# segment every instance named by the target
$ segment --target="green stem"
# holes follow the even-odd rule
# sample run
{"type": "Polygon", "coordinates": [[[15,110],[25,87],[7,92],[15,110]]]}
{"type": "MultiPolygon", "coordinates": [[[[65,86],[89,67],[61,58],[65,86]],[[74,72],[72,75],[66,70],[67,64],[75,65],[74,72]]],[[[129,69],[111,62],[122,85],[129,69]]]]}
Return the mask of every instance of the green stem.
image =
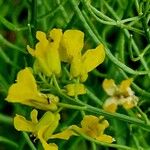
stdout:
{"type": "MultiPolygon", "coordinates": [[[[142,89],[134,83],[132,83],[132,86],[134,90],[142,96],[144,96],[150,98],[150,92],[145,91],[147,90],[142,89]]],[[[121,68],[120,70],[121,74],[127,79],[129,78],[126,74],[121,68]]]]}
{"type": "Polygon", "coordinates": [[[21,49],[24,49],[22,48],[21,48],[13,44],[8,41],[0,34],[0,42],[3,44],[7,45],[8,47],[23,53],[26,54],[27,54],[27,52],[21,49]]]}
{"type": "Polygon", "coordinates": [[[34,38],[35,36],[35,35],[37,27],[37,0],[32,0],[31,6],[31,10],[32,14],[31,15],[31,25],[33,25],[33,31],[32,34],[34,38]]]}
{"type": "Polygon", "coordinates": [[[120,21],[122,23],[124,23],[132,21],[138,21],[143,17],[139,16],[134,16],[136,17],[127,18],[120,21]]]}
{"type": "Polygon", "coordinates": [[[147,124],[150,124],[150,122],[147,116],[140,108],[141,107],[136,106],[137,109],[147,124]]]}
{"type": "Polygon", "coordinates": [[[55,75],[53,73],[52,78],[54,82],[54,84],[57,90],[60,91],[61,91],[61,90],[58,83],[55,75]]]}
{"type": "Polygon", "coordinates": [[[12,118],[1,113],[0,116],[0,122],[11,125],[13,125],[13,119],[12,118]]]}
{"type": "Polygon", "coordinates": [[[31,141],[27,133],[26,132],[22,132],[23,136],[25,139],[27,143],[31,149],[32,150],[36,150],[35,146],[34,145],[31,141]]]}
{"type": "Polygon", "coordinates": [[[92,142],[91,141],[92,150],[97,150],[96,145],[96,143],[92,142]]]}
{"type": "Polygon", "coordinates": [[[73,105],[65,103],[58,103],[58,106],[65,108],[71,109],[82,110],[86,110],[86,106],[83,106],[73,105]]]}
{"type": "Polygon", "coordinates": [[[87,140],[88,140],[95,143],[99,145],[101,145],[105,147],[110,147],[120,149],[118,148],[125,150],[136,150],[133,148],[131,148],[127,146],[116,144],[111,144],[103,142],[101,142],[93,138],[92,138],[81,132],[79,132],[81,131],[76,128],[73,128],[74,133],[75,132],[87,140]]]}
{"type": "Polygon", "coordinates": [[[147,122],[131,117],[121,114],[117,113],[110,113],[103,110],[99,108],[96,108],[92,106],[88,105],[86,105],[87,107],[86,111],[94,113],[100,115],[102,115],[109,118],[116,118],[123,121],[134,124],[138,125],[150,131],[150,125],[148,124],[145,123],[147,122]]]}
{"type": "Polygon", "coordinates": [[[95,95],[94,96],[94,92],[93,94],[87,87],[86,89],[87,93],[86,93],[88,96],[90,98],[99,105],[102,106],[103,102],[95,95]]]}
{"type": "MultiPolygon", "coordinates": [[[[116,13],[109,5],[106,1],[103,1],[107,8],[111,14],[112,15],[113,15],[115,19],[120,20],[120,19],[116,13]]],[[[145,70],[149,72],[149,68],[144,58],[142,57],[140,60],[143,65],[145,69],[145,70]]],[[[134,49],[138,56],[140,54],[139,50],[134,40],[132,40],[132,44],[134,49]]],[[[128,37],[130,40],[130,35],[129,31],[125,29],[124,32],[127,38],[128,37]]],[[[139,10],[139,15],[143,15],[142,14],[139,7],[138,6],[139,10]]],[[[150,79],[150,74],[148,74],[148,75],[150,79]]],[[[136,0],[136,4],[137,3],[139,2],[136,0]]]]}
{"type": "Polygon", "coordinates": [[[17,26],[13,24],[1,16],[0,17],[0,22],[4,25],[10,30],[15,31],[21,31],[28,30],[28,27],[20,27],[22,28],[15,27],[17,26]]]}
{"type": "Polygon", "coordinates": [[[121,62],[116,58],[115,58],[111,52],[108,48],[106,44],[99,35],[99,37],[98,37],[95,35],[91,28],[87,23],[85,19],[80,10],[76,4],[77,3],[73,0],[71,0],[70,3],[71,3],[73,8],[77,14],[83,25],[86,30],[96,44],[102,43],[103,44],[105,48],[106,54],[111,61],[119,67],[123,69],[125,71],[131,74],[137,75],[141,75],[148,74],[149,71],[136,71],[130,68],[121,62]]]}
{"type": "Polygon", "coordinates": [[[107,78],[107,74],[101,73],[99,70],[95,69],[91,72],[91,73],[96,76],[102,78],[107,78]]]}
{"type": "Polygon", "coordinates": [[[15,144],[17,143],[4,137],[0,136],[0,143],[4,143],[11,146],[16,149],[18,149],[19,145],[17,144],[15,144]]]}
{"type": "Polygon", "coordinates": [[[105,20],[109,21],[110,22],[114,22],[115,24],[115,21],[101,12],[99,11],[94,7],[88,3],[86,3],[96,15],[104,19],[105,20]]]}
{"type": "Polygon", "coordinates": [[[53,10],[51,10],[48,12],[40,16],[38,16],[37,21],[41,21],[42,19],[46,19],[47,17],[51,18],[52,17],[59,11],[60,11],[61,7],[63,7],[63,6],[67,1],[68,0],[64,0],[63,3],[62,1],[60,5],[59,3],[59,6],[53,10]]]}
{"type": "Polygon", "coordinates": [[[144,33],[142,30],[138,29],[135,28],[128,25],[123,24],[123,22],[125,22],[129,20],[132,18],[129,19],[129,18],[126,20],[121,20],[113,21],[115,20],[110,21],[106,21],[99,18],[98,16],[103,17],[99,15],[99,13],[103,14],[101,12],[97,10],[92,6],[88,4],[87,3],[87,8],[90,8],[88,9],[90,13],[93,17],[94,18],[100,23],[109,25],[116,26],[118,27],[127,29],[138,33],[143,35],[144,33]]]}
{"type": "Polygon", "coordinates": [[[116,113],[110,113],[103,110],[99,108],[96,108],[87,104],[86,104],[83,102],[79,100],[76,100],[64,94],[60,93],[60,91],[57,91],[57,92],[59,95],[64,97],[72,102],[74,102],[79,105],[83,105],[81,107],[73,106],[70,107],[69,105],[65,105],[63,103],[63,107],[65,107],[66,106],[68,109],[72,107],[74,109],[78,108],[76,109],[80,110],[81,110],[81,109],[85,111],[93,113],[98,115],[102,115],[109,118],[116,118],[123,121],[130,123],[132,123],[138,125],[144,129],[148,130],[149,132],[150,130],[150,125],[148,124],[145,123],[147,122],[138,119],[136,118],[130,117],[122,114],[116,113]]]}
{"type": "Polygon", "coordinates": [[[60,9],[63,17],[64,17],[66,23],[68,23],[68,16],[65,9],[63,5],[61,5],[60,0],[56,0],[56,2],[59,6],[60,4],[60,9]]]}
{"type": "Polygon", "coordinates": [[[14,63],[8,56],[4,51],[4,50],[0,48],[0,54],[2,58],[3,58],[5,62],[13,66],[14,68],[19,69],[20,67],[18,65],[14,64],[14,63]]]}
{"type": "Polygon", "coordinates": [[[55,75],[52,75],[52,76],[54,83],[55,86],[58,94],[67,99],[71,100],[73,102],[77,103],[81,105],[83,105],[83,103],[77,99],[72,98],[62,92],[60,88],[56,78],[55,75]]]}

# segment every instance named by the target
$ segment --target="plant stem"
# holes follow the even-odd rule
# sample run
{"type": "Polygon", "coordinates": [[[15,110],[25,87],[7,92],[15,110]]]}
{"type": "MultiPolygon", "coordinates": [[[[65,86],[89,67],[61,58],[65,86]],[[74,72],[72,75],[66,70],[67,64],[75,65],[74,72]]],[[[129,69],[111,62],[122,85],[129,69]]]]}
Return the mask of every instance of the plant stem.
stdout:
{"type": "Polygon", "coordinates": [[[18,149],[19,145],[15,142],[4,137],[0,136],[0,143],[6,143],[6,144],[11,146],[16,149],[18,149]]]}
{"type": "Polygon", "coordinates": [[[105,147],[111,147],[124,150],[136,150],[133,148],[131,148],[127,146],[116,144],[111,144],[103,142],[101,142],[95,139],[90,137],[85,134],[80,132],[81,131],[76,128],[73,128],[74,133],[75,132],[86,139],[97,144],[101,145],[105,147]]]}
{"type": "Polygon", "coordinates": [[[35,146],[34,145],[31,141],[27,133],[26,132],[22,132],[23,136],[26,140],[26,141],[31,149],[32,150],[36,150],[35,146]]]}

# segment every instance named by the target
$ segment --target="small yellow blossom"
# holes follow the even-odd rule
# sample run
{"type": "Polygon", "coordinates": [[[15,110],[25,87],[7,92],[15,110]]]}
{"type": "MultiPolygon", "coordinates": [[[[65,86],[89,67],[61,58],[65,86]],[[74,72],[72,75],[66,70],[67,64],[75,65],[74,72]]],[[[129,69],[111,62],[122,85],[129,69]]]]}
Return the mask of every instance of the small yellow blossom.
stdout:
{"type": "Polygon", "coordinates": [[[30,106],[32,106],[39,109],[46,110],[50,110],[54,111],[57,109],[58,97],[51,94],[47,95],[41,93],[38,90],[37,86],[36,81],[29,68],[26,68],[20,71],[19,72],[17,76],[17,82],[11,85],[10,89],[9,87],[8,95],[6,99],[8,102],[19,103],[30,106]]]}
{"type": "Polygon", "coordinates": [[[103,116],[100,116],[99,118],[95,116],[91,115],[85,115],[82,121],[81,122],[81,127],[76,126],[78,125],[73,125],[68,128],[62,132],[51,136],[51,138],[60,138],[68,140],[72,135],[78,136],[78,134],[82,133],[90,137],[100,141],[101,142],[111,143],[115,140],[111,136],[104,134],[104,130],[109,126],[109,124],[107,120],[105,120],[103,116]]]}
{"type": "Polygon", "coordinates": [[[135,96],[133,91],[131,90],[130,86],[132,82],[132,79],[123,80],[120,85],[117,86],[114,81],[115,80],[109,79],[110,80],[106,79],[105,79],[102,86],[105,91],[110,97],[105,101],[103,106],[104,110],[108,111],[109,112],[116,112],[118,106],[120,105],[124,107],[126,109],[130,109],[136,106],[138,101],[138,97],[135,96]]]}
{"type": "Polygon", "coordinates": [[[57,113],[53,113],[49,111],[46,112],[38,122],[37,116],[38,114],[37,110],[34,109],[31,113],[31,121],[26,120],[23,116],[17,115],[15,116],[14,121],[14,127],[19,131],[21,131],[32,132],[33,136],[34,136],[41,141],[42,145],[45,150],[58,150],[58,148],[56,144],[52,143],[48,144],[47,141],[50,138],[57,127],[59,123],[60,115],[57,113]]]}
{"type": "Polygon", "coordinates": [[[81,131],[89,136],[98,140],[102,142],[112,143],[113,142],[113,138],[111,136],[104,134],[104,130],[109,126],[109,124],[107,120],[104,120],[104,117],[100,116],[99,118],[95,116],[90,115],[86,115],[88,116],[85,116],[81,122],[81,131]]]}
{"type": "Polygon", "coordinates": [[[14,121],[14,126],[18,131],[22,131],[31,132],[33,136],[35,136],[36,139],[39,139],[44,149],[45,150],[58,150],[58,146],[54,143],[48,143],[46,142],[50,139],[55,139],[55,138],[67,140],[73,135],[77,135],[70,129],[68,129],[63,131],[59,133],[53,134],[55,131],[59,123],[60,117],[59,113],[53,113],[49,111],[48,111],[41,117],[39,121],[38,120],[37,118],[38,114],[37,110],[34,109],[31,113],[30,115],[31,119],[31,121],[27,120],[22,116],[18,115],[15,116],[14,121]]]}
{"type": "Polygon", "coordinates": [[[73,83],[75,84],[69,84],[65,86],[65,87],[67,94],[67,95],[71,96],[75,96],[85,94],[86,92],[85,86],[83,84],[77,83],[73,83]]]}
{"type": "Polygon", "coordinates": [[[36,58],[35,64],[39,70],[45,74],[45,75],[50,76],[51,76],[53,72],[54,74],[59,76],[61,72],[61,66],[59,54],[59,48],[62,35],[62,30],[60,29],[55,29],[51,30],[47,38],[45,33],[37,30],[36,37],[39,41],[36,45],[35,50],[27,46],[27,48],[30,54],[36,58]]]}
{"type": "Polygon", "coordinates": [[[70,73],[72,77],[79,77],[81,82],[83,82],[87,79],[88,75],[88,72],[92,71],[95,68],[103,62],[105,57],[105,53],[104,48],[102,44],[98,45],[95,49],[91,49],[87,50],[82,56],[81,51],[82,50],[84,43],[84,33],[78,30],[68,30],[66,31],[65,31],[62,37],[61,44],[59,51],[61,60],[65,62],[67,62],[71,64],[70,69],[70,73]]]}

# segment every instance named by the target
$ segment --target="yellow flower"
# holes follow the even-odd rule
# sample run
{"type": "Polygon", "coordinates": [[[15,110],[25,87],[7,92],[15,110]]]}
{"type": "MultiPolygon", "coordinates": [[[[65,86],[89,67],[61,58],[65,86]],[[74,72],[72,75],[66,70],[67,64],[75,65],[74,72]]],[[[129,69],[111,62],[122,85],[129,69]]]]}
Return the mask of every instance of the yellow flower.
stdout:
{"type": "Polygon", "coordinates": [[[81,131],[87,135],[98,140],[102,142],[112,143],[113,142],[113,138],[111,136],[104,134],[104,130],[109,126],[109,124],[107,120],[104,120],[104,117],[100,116],[99,118],[95,116],[90,115],[86,115],[81,122],[81,131]]]}
{"type": "Polygon", "coordinates": [[[109,79],[110,80],[106,79],[105,79],[102,86],[105,91],[110,97],[105,101],[103,106],[104,110],[108,111],[109,112],[116,112],[118,106],[121,105],[126,109],[130,109],[136,106],[137,106],[138,99],[139,98],[135,96],[133,91],[131,90],[130,86],[132,82],[132,79],[123,80],[120,85],[116,85],[114,81],[115,80],[109,79]]]}
{"type": "Polygon", "coordinates": [[[86,90],[83,84],[77,83],[73,83],[75,84],[69,84],[65,86],[65,87],[67,94],[67,95],[71,96],[75,96],[85,94],[86,92],[86,90]]]}
{"type": "Polygon", "coordinates": [[[23,116],[17,115],[15,116],[14,121],[14,127],[19,131],[21,131],[32,132],[32,133],[35,137],[41,141],[42,145],[45,150],[57,150],[58,148],[56,144],[52,143],[48,144],[47,141],[50,138],[57,127],[59,123],[60,115],[57,113],[53,113],[49,111],[46,112],[38,122],[37,116],[38,114],[37,110],[34,109],[31,113],[31,121],[26,120],[23,116]]]}
{"type": "Polygon", "coordinates": [[[20,103],[25,105],[32,106],[39,109],[46,110],[50,110],[54,111],[57,109],[58,97],[54,96],[55,95],[49,94],[48,96],[44,94],[40,93],[40,91],[38,91],[36,82],[34,77],[31,72],[29,68],[25,68],[18,73],[17,78],[17,82],[12,85],[11,86],[9,89],[7,98],[6,99],[7,101],[15,103],[20,103]]]}
{"type": "Polygon", "coordinates": [[[91,115],[85,115],[82,121],[81,122],[81,127],[76,126],[78,125],[73,125],[68,128],[62,132],[57,134],[55,134],[50,137],[51,139],[55,138],[59,138],[68,140],[72,135],[78,136],[78,135],[83,133],[84,134],[92,138],[99,140],[101,142],[111,143],[115,140],[111,136],[104,134],[104,130],[109,126],[109,124],[107,120],[105,120],[103,116],[100,116],[99,118],[95,116],[91,115]]]}
{"type": "Polygon", "coordinates": [[[65,62],[67,62],[71,64],[70,69],[70,73],[72,77],[79,77],[81,81],[82,82],[83,82],[87,79],[88,75],[88,72],[92,71],[95,68],[103,62],[105,57],[105,53],[103,45],[101,44],[94,49],[91,49],[87,50],[82,56],[81,51],[82,50],[84,43],[84,33],[78,30],[68,30],[66,31],[65,31],[62,37],[61,44],[59,51],[61,60],[65,62]]]}
{"type": "Polygon", "coordinates": [[[35,64],[38,69],[46,75],[49,76],[53,75],[51,74],[53,73],[59,76],[61,72],[61,65],[59,55],[59,50],[58,50],[60,45],[60,41],[62,36],[62,30],[60,29],[55,29],[51,30],[47,38],[45,33],[37,30],[36,37],[39,41],[36,45],[35,50],[27,46],[27,48],[29,52],[32,56],[35,56],[36,60],[35,64]]]}

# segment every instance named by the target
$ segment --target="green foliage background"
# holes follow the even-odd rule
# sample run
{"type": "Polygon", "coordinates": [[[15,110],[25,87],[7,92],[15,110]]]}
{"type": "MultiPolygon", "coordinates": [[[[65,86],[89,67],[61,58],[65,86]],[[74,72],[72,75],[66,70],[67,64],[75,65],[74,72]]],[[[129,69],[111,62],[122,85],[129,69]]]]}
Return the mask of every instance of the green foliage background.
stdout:
{"type": "MultiPolygon", "coordinates": [[[[89,104],[98,109],[106,98],[106,95],[101,86],[102,81],[106,78],[113,78],[118,83],[124,79],[131,77],[134,79],[132,87],[139,99],[138,108],[128,111],[121,109],[119,109],[118,113],[113,115],[102,112],[96,112],[107,117],[110,123],[110,129],[109,133],[116,138],[116,144],[125,145],[140,150],[145,150],[150,149],[149,141],[150,135],[149,133],[150,129],[149,117],[150,107],[150,26],[150,0],[91,0],[91,4],[88,0],[0,0],[0,150],[19,149],[35,149],[34,144],[38,149],[42,149],[40,144],[37,142],[33,144],[33,139],[30,140],[27,133],[18,132],[13,128],[12,119],[16,113],[22,114],[28,116],[31,109],[27,107],[17,104],[8,104],[5,100],[9,86],[15,81],[17,72],[26,66],[33,66],[33,58],[27,53],[26,44],[34,46],[36,42],[35,36],[35,32],[39,30],[47,32],[53,28],[60,28],[64,30],[71,29],[79,29],[85,33],[85,49],[95,46],[102,42],[105,45],[107,57],[102,65],[90,73],[88,79],[85,83],[89,90],[88,94],[80,98],[85,102],[85,104],[87,100],[89,104]],[[140,114],[140,118],[136,115],[140,114]]],[[[67,141],[57,141],[58,144],[61,150],[76,150],[78,149],[87,150],[116,149],[104,146],[88,141],[81,137],[76,138],[74,137],[67,141]]],[[[62,127],[81,121],[80,111],[76,111],[65,109],[64,114],[69,114],[66,122],[62,124],[62,127]]]]}

